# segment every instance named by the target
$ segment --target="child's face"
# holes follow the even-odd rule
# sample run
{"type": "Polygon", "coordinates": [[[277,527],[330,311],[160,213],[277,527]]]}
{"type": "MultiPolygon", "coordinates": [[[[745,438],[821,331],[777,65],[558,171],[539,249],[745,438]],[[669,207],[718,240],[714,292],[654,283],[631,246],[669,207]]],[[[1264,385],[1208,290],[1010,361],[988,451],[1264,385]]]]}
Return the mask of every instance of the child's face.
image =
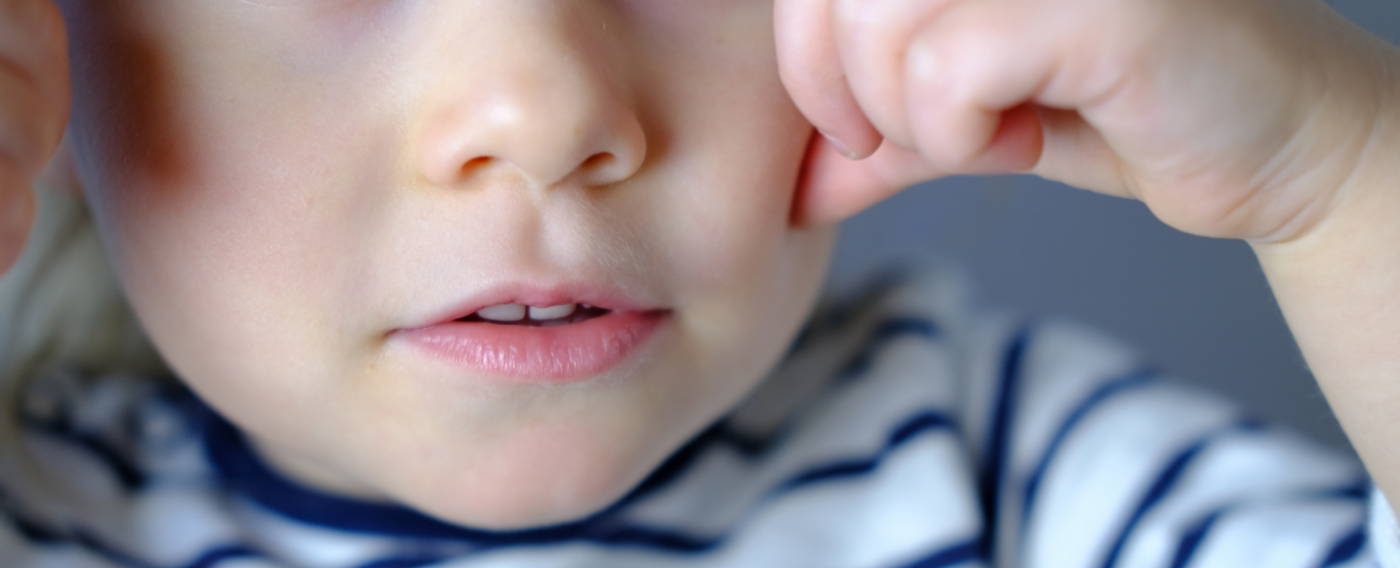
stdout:
{"type": "Polygon", "coordinates": [[[830,251],[832,230],[793,228],[788,215],[810,128],[789,101],[775,70],[770,0],[121,0],[62,0],[73,45],[76,96],[71,133],[82,179],[128,296],[169,363],[203,397],[241,427],[283,472],[329,491],[400,501],[449,521],[493,527],[533,525],[583,516],[619,497],[694,432],[733,406],[777,361],[811,306],[830,251]],[[614,310],[602,318],[550,328],[450,322],[475,301],[508,302],[529,297],[548,303],[595,303],[614,310]],[[511,348],[555,346],[523,356],[511,348]]]}

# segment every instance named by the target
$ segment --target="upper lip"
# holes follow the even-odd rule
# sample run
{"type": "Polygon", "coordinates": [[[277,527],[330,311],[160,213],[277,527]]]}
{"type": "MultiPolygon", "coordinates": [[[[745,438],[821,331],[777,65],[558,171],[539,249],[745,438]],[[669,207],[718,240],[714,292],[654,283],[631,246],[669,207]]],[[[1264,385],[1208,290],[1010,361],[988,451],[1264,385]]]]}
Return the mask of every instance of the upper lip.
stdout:
{"type": "Polygon", "coordinates": [[[467,317],[486,307],[504,304],[520,304],[537,307],[545,307],[569,304],[584,304],[612,311],[655,311],[663,309],[658,303],[638,299],[636,294],[631,294],[613,287],[577,282],[550,285],[507,284],[490,287],[476,293],[429,318],[423,327],[448,323],[467,317]]]}

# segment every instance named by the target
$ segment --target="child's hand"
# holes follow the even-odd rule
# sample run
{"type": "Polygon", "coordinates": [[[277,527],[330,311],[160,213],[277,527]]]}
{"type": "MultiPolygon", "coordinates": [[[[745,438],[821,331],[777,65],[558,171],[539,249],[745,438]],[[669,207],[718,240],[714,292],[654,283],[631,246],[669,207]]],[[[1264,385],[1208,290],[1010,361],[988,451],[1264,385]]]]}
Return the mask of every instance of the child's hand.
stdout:
{"type": "Polygon", "coordinates": [[[0,0],[0,273],[8,268],[19,255],[33,219],[34,198],[31,189],[34,179],[52,156],[59,143],[66,125],[69,108],[70,92],[66,42],[61,15],[51,0],[0,0]]]}
{"type": "Polygon", "coordinates": [[[1297,238],[1329,212],[1367,142],[1389,85],[1381,84],[1388,48],[1319,3],[1300,0],[776,0],[778,44],[783,79],[798,106],[815,126],[854,156],[871,158],[855,163],[841,158],[830,146],[815,144],[798,219],[817,222],[844,217],[915,182],[950,174],[1025,171],[1108,194],[1141,198],[1164,222],[1193,233],[1277,242],[1297,238]]]}
{"type": "Polygon", "coordinates": [[[1394,410],[1400,401],[1400,159],[1400,54],[1313,0],[776,0],[779,64],[789,92],[813,125],[864,161],[848,161],[826,144],[814,142],[795,214],[798,221],[826,221],[849,215],[911,183],[947,174],[1024,170],[1096,191],[1142,199],[1164,222],[1196,234],[1248,238],[1309,366],[1376,483],[1395,502],[1400,493],[1400,423],[1394,410]]]}

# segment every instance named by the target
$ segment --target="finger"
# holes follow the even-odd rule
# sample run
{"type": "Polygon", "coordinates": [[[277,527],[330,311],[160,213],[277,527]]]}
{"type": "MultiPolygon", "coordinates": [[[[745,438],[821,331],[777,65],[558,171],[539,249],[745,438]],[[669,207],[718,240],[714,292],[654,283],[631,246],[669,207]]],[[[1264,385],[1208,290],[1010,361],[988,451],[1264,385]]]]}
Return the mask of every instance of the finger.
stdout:
{"type": "Polygon", "coordinates": [[[813,136],[798,185],[792,213],[793,224],[799,226],[817,225],[836,222],[851,216],[915,183],[939,177],[943,174],[935,170],[916,152],[886,142],[870,157],[857,161],[847,159],[820,136],[813,136]]]}
{"type": "Polygon", "coordinates": [[[863,113],[884,138],[908,149],[915,145],[907,115],[905,57],[910,43],[918,34],[919,30],[958,0],[835,0],[835,39],[850,90],[863,113]]]}
{"type": "Polygon", "coordinates": [[[882,140],[881,135],[866,118],[851,92],[833,34],[832,0],[776,0],[775,5],[775,33],[780,77],[794,103],[807,119],[849,158],[863,158],[876,151],[882,140]]]}
{"type": "Polygon", "coordinates": [[[1036,107],[1044,140],[1040,160],[1030,173],[1069,185],[1119,197],[1134,197],[1124,176],[1123,162],[1106,141],[1101,133],[1087,122],[1076,111],[1036,107]]]}
{"type": "Polygon", "coordinates": [[[1038,118],[1032,106],[1055,75],[1060,38],[1027,18],[1027,2],[989,1],[955,6],[936,21],[924,27],[910,45],[906,62],[908,112],[916,147],[937,168],[957,174],[1026,171],[1039,161],[1043,141],[1038,118]]]}

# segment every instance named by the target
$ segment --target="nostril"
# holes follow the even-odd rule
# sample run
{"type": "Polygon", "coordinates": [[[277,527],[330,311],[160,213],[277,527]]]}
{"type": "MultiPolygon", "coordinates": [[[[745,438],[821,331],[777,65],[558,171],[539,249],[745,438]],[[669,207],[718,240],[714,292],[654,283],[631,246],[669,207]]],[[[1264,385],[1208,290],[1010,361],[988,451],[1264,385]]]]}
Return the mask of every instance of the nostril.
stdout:
{"type": "Polygon", "coordinates": [[[489,157],[481,156],[472,159],[464,163],[461,167],[460,173],[464,177],[468,176],[474,173],[478,170],[486,166],[491,160],[489,157]]]}
{"type": "Polygon", "coordinates": [[[584,161],[579,167],[584,170],[596,170],[606,168],[618,160],[615,155],[609,152],[602,152],[591,156],[584,161]]]}

